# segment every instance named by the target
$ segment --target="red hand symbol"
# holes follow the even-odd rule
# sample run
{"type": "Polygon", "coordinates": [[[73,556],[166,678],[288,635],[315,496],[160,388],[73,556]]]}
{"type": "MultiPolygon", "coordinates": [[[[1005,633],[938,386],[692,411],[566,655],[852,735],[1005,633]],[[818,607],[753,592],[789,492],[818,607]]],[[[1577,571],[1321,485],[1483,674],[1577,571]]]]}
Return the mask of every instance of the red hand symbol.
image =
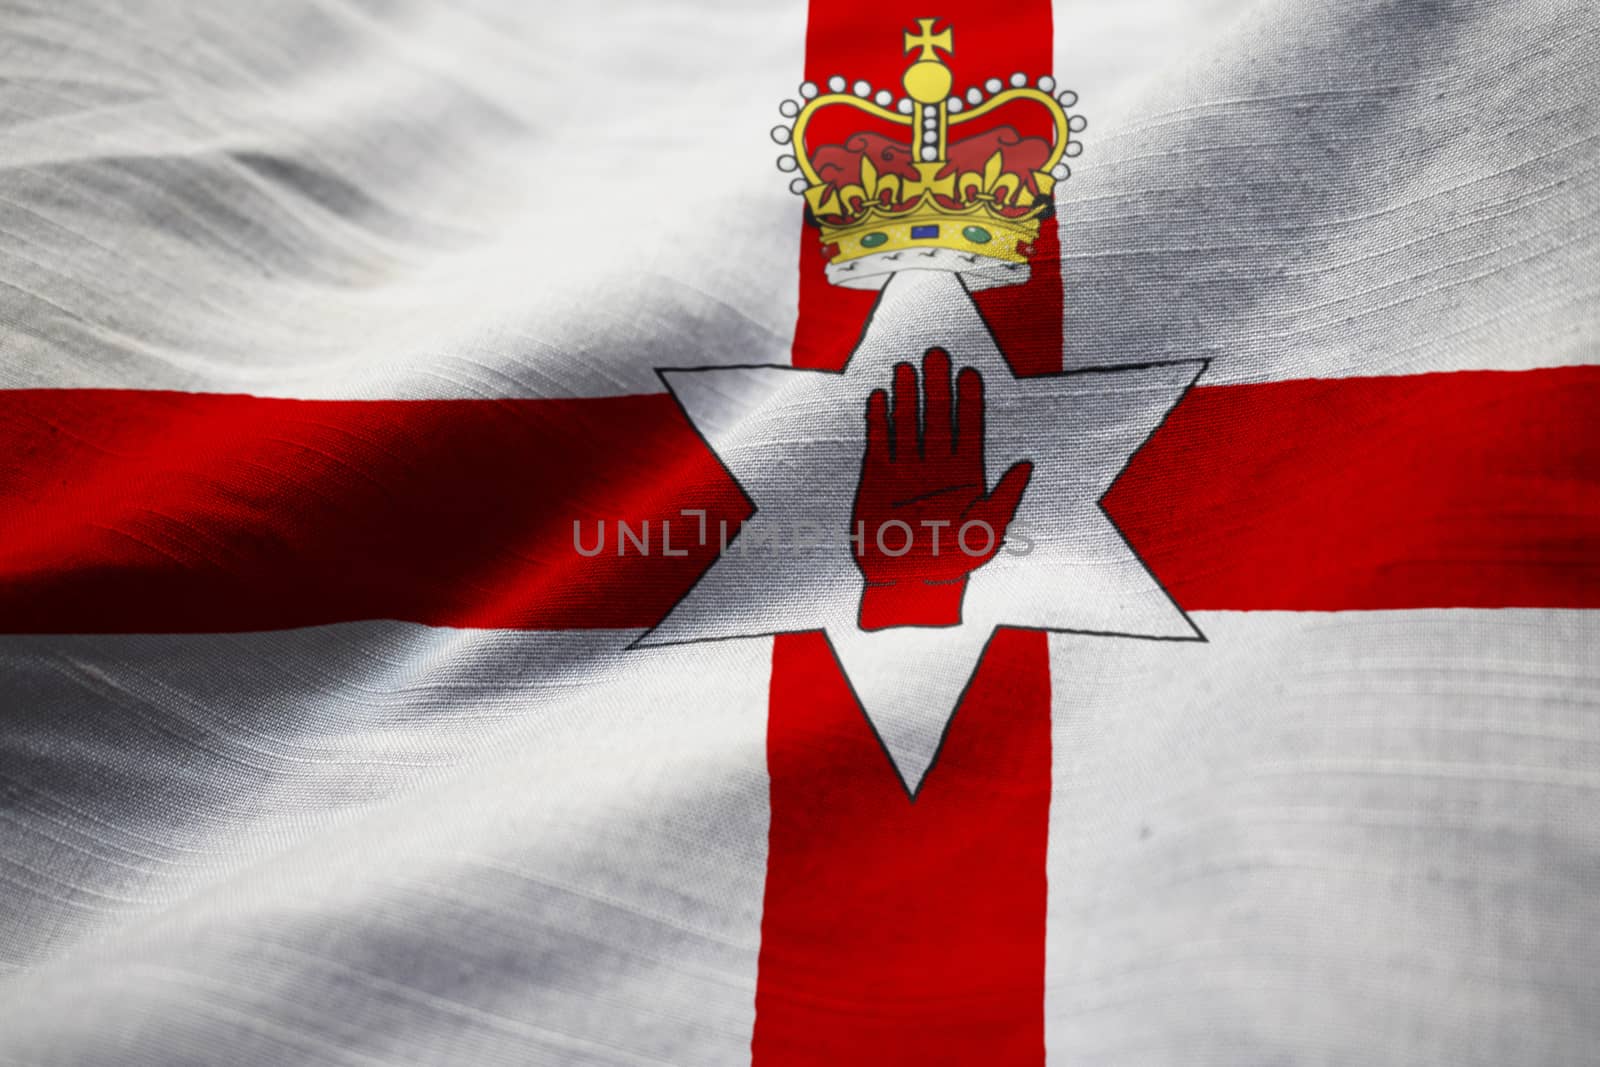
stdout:
{"type": "Polygon", "coordinates": [[[958,624],[968,575],[997,554],[1030,479],[1032,464],[1021,460],[1004,473],[992,492],[985,493],[983,392],[981,375],[969,367],[959,372],[953,413],[950,364],[948,354],[933,348],[923,358],[923,416],[919,427],[917,371],[907,362],[895,365],[892,413],[888,393],[876,389],[868,399],[866,450],[852,517],[856,561],[866,580],[859,625],[866,631],[901,626],[946,626],[958,624]]]}

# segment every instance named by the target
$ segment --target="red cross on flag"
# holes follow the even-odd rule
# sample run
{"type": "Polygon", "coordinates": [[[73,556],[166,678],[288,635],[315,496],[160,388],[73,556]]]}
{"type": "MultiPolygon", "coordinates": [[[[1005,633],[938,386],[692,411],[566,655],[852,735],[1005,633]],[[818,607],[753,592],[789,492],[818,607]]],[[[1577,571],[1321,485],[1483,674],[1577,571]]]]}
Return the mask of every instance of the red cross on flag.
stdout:
{"type": "Polygon", "coordinates": [[[18,8],[0,29],[0,901],[0,1061],[33,1064],[916,1064],[1581,1063],[1600,1037],[1600,513],[1599,20],[1581,4],[1234,2],[971,7],[780,0],[759,9],[614,0],[559,9],[500,1],[125,7],[88,0],[18,8]]]}

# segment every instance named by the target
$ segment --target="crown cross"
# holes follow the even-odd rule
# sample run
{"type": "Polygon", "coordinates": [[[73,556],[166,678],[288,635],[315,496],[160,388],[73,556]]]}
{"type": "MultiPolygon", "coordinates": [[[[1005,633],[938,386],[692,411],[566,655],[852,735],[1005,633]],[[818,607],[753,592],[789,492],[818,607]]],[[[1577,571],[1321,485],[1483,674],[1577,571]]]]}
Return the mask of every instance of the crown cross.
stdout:
{"type": "Polygon", "coordinates": [[[915,34],[910,30],[905,31],[905,51],[908,52],[915,48],[921,47],[920,61],[938,60],[934,48],[942,50],[948,54],[953,54],[953,41],[952,30],[948,27],[936,35],[932,30],[937,19],[927,18],[916,19],[920,30],[915,34]]]}
{"type": "Polygon", "coordinates": [[[936,19],[922,18],[917,20],[920,30],[917,34],[907,30],[904,35],[906,53],[917,47],[922,50],[917,59],[906,71],[903,77],[903,84],[911,99],[926,106],[940,103],[952,88],[952,76],[948,67],[939,59],[935,49],[941,49],[947,53],[953,53],[953,31],[948,27],[938,34],[932,33],[936,19]]]}

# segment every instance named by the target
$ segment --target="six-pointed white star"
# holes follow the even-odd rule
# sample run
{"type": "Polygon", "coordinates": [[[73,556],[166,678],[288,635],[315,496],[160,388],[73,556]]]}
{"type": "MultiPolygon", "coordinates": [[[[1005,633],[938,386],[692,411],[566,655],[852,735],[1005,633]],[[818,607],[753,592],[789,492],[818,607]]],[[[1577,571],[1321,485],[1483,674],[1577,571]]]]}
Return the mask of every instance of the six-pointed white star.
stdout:
{"type": "Polygon", "coordinates": [[[1202,637],[1150,573],[1098,504],[1103,494],[1204,369],[1201,361],[1109,368],[1019,378],[1012,373],[958,276],[943,271],[907,270],[891,277],[858,344],[842,373],[771,366],[663,370],[662,377],[692,423],[751,500],[755,512],[694,587],[639,644],[652,645],[824,630],[866,715],[909,793],[915,797],[988,641],[998,626],[1191,641],[1202,637]],[[875,389],[887,388],[896,362],[920,363],[925,350],[944,348],[957,368],[974,367],[985,379],[988,485],[1017,460],[1032,460],[1034,472],[1002,552],[971,575],[958,627],[904,627],[868,632],[856,625],[863,582],[848,541],[865,440],[865,399],[875,389]]]}

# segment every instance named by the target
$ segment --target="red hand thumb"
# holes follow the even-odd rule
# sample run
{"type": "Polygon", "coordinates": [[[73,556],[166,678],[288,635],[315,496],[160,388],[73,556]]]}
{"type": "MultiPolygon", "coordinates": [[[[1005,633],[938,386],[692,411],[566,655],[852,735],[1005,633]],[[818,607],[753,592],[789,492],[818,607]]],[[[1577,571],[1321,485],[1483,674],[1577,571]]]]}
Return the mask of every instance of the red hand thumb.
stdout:
{"type": "Polygon", "coordinates": [[[989,495],[983,499],[973,508],[972,517],[986,523],[994,530],[997,542],[1002,537],[1013,518],[1031,478],[1032,464],[1028,461],[1019,461],[1006,471],[989,495]]]}

